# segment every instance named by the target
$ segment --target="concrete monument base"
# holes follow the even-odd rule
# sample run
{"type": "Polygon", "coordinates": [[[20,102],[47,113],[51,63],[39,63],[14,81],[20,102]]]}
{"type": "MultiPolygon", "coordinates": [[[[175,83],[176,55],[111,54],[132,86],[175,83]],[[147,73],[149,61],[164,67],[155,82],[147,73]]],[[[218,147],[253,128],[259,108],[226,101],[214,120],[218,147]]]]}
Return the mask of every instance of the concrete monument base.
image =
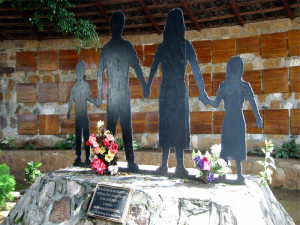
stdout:
{"type": "MultiPolygon", "coordinates": [[[[246,176],[245,185],[238,186],[221,184],[204,184],[200,182],[151,175],[133,174],[124,173],[116,176],[101,176],[89,169],[74,167],[70,167],[65,169],[42,175],[30,188],[11,211],[2,224],[21,224],[28,225],[43,224],[52,225],[56,224],[73,225],[116,224],[112,222],[87,216],[87,210],[97,183],[130,188],[134,190],[132,196],[125,224],[131,225],[166,224],[208,224],[212,225],[223,224],[267,224],[290,225],[295,223],[275,198],[269,187],[260,187],[258,178],[254,176],[246,176]]],[[[151,167],[142,167],[146,170],[156,169],[151,167]]],[[[196,172],[190,169],[190,173],[196,172]]]]}

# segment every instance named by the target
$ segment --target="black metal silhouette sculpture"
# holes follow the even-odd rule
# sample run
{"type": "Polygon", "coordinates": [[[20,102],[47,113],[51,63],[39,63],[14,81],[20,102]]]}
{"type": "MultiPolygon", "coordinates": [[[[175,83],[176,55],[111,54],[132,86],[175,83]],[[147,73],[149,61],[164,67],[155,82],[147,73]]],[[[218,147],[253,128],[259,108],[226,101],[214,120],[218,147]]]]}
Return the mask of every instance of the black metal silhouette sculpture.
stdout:
{"type": "Polygon", "coordinates": [[[102,88],[103,72],[105,68],[108,81],[107,108],[107,129],[111,131],[115,136],[117,123],[119,118],[122,131],[123,141],[125,149],[128,166],[129,171],[135,172],[138,171],[138,166],[135,162],[133,147],[132,129],[129,84],[129,66],[131,65],[135,72],[144,90],[143,94],[148,95],[145,81],[136,51],[131,43],[123,39],[122,34],[125,21],[125,15],[121,12],[114,12],[111,17],[110,22],[110,28],[112,36],[111,40],[103,47],[100,57],[98,68],[97,79],[98,89],[97,102],[101,104],[102,102],[102,88]]]}
{"type": "MultiPolygon", "coordinates": [[[[244,100],[247,99],[250,103],[256,119],[256,124],[260,129],[262,126],[262,120],[259,114],[256,103],[254,99],[254,94],[250,84],[242,80],[242,76],[244,71],[244,67],[242,59],[240,56],[233,56],[228,62],[226,72],[226,80],[219,85],[216,100],[211,102],[213,107],[218,107],[221,101],[224,100],[225,114],[223,122],[221,138],[221,153],[220,157],[226,161],[235,159],[238,178],[237,180],[239,184],[244,184],[244,178],[242,174],[242,168],[241,161],[245,160],[247,159],[246,150],[245,133],[246,135],[245,121],[242,109],[244,100]]],[[[225,180],[222,178],[218,180],[225,180]]]]}
{"type": "Polygon", "coordinates": [[[163,34],[163,42],[158,47],[154,57],[154,61],[152,65],[147,86],[150,88],[159,65],[161,63],[162,76],[162,80],[160,88],[159,105],[159,145],[162,150],[162,164],[156,171],[164,175],[168,170],[168,161],[170,148],[174,148],[176,152],[177,164],[175,174],[178,177],[186,177],[188,173],[184,166],[184,160],[183,153],[184,149],[188,149],[190,144],[190,126],[189,113],[188,94],[185,82],[185,71],[188,60],[191,65],[193,74],[200,93],[199,99],[205,104],[209,104],[209,100],[205,91],[202,77],[194,48],[190,42],[184,38],[185,32],[185,28],[182,9],[173,9],[168,13],[163,34]]]}
{"type": "Polygon", "coordinates": [[[71,119],[71,111],[73,100],[75,100],[75,125],[76,147],[76,153],[77,157],[73,165],[80,166],[89,166],[90,162],[89,158],[90,154],[90,146],[85,145],[85,149],[86,157],[85,164],[81,163],[82,140],[82,133],[84,138],[84,143],[88,140],[90,135],[89,122],[87,105],[87,101],[96,104],[96,99],[92,98],[90,88],[88,83],[84,80],[85,70],[85,65],[84,61],[79,61],[76,66],[75,70],[76,72],[77,81],[72,87],[69,99],[68,110],[67,115],[67,119],[71,119]]]}

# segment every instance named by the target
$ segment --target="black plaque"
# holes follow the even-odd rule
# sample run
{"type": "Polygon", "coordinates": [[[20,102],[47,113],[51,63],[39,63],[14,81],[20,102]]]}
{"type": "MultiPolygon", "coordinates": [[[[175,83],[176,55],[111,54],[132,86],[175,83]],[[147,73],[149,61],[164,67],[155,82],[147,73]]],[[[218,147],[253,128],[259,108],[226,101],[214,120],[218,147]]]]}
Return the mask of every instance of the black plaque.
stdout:
{"type": "Polygon", "coordinates": [[[128,209],[132,193],[132,189],[121,187],[112,186],[106,185],[97,185],[97,186],[94,192],[92,200],[89,207],[87,215],[90,216],[99,218],[119,223],[124,223],[128,209]]]}

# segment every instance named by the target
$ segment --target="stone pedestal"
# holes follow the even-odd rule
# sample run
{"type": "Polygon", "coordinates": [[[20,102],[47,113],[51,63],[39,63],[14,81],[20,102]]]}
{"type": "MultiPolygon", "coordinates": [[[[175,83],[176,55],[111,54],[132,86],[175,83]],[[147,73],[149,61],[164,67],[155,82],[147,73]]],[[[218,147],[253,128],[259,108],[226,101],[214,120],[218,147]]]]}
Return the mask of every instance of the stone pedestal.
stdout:
{"type": "Polygon", "coordinates": [[[223,224],[265,224],[292,225],[293,221],[273,195],[269,187],[260,187],[258,177],[246,176],[246,185],[239,186],[220,184],[204,184],[199,182],[148,175],[132,174],[125,174],[117,176],[101,176],[90,170],[76,167],[70,167],[65,169],[42,175],[30,188],[11,211],[8,216],[2,224],[16,224],[19,220],[19,224],[30,225],[46,224],[51,225],[57,224],[72,225],[115,224],[115,223],[86,216],[93,192],[97,183],[126,187],[134,189],[125,224],[131,225],[182,224],[208,224],[212,225],[223,224]]]}

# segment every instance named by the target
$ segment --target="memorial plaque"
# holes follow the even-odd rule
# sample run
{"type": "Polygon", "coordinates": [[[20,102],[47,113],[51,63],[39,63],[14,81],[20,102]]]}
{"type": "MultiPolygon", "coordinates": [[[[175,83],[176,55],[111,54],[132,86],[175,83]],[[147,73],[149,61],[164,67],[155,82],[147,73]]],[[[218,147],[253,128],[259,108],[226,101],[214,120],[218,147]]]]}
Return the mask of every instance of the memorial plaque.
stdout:
{"type": "Polygon", "coordinates": [[[88,211],[87,215],[90,216],[99,218],[119,223],[125,223],[126,214],[128,211],[129,204],[131,199],[132,189],[121,187],[112,186],[106,185],[97,185],[91,202],[88,211]]]}

